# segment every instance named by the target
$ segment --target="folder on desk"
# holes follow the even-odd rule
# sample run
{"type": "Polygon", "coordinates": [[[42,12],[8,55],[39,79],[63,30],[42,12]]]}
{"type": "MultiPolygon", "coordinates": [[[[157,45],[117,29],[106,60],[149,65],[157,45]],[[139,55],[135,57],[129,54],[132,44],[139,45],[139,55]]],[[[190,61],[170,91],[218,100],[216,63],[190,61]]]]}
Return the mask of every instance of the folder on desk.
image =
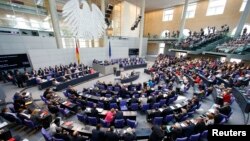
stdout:
{"type": "Polygon", "coordinates": [[[96,110],[100,113],[104,110],[101,108],[96,108],[96,110]]]}
{"type": "Polygon", "coordinates": [[[179,104],[176,104],[176,105],[178,108],[183,107],[179,104]]]}

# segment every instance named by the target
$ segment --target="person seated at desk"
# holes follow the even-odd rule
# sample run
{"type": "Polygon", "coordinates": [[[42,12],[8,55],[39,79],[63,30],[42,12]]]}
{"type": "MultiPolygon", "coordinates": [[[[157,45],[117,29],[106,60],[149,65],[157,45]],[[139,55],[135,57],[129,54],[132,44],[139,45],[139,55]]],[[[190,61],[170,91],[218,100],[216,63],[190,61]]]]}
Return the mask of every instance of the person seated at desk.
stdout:
{"type": "Polygon", "coordinates": [[[52,85],[54,86],[56,86],[62,83],[58,82],[54,77],[52,80],[52,85]]]}
{"type": "Polygon", "coordinates": [[[216,110],[215,108],[214,113],[210,113],[214,116],[214,124],[216,125],[220,124],[220,123],[223,119],[223,117],[222,117],[217,109],[216,110]]]}
{"type": "Polygon", "coordinates": [[[4,117],[8,117],[8,115],[10,115],[17,118],[17,114],[16,113],[12,113],[7,107],[4,107],[1,111],[1,115],[4,117]]]}
{"type": "Polygon", "coordinates": [[[156,102],[158,102],[163,99],[164,99],[163,93],[161,92],[160,91],[156,98],[156,102]]]}
{"type": "Polygon", "coordinates": [[[115,87],[119,87],[120,90],[121,88],[121,87],[119,83],[117,83],[113,86],[115,87]]]}
{"type": "Polygon", "coordinates": [[[124,136],[122,136],[124,141],[135,141],[136,139],[136,135],[134,131],[133,132],[133,128],[132,130],[130,127],[126,129],[128,130],[125,131],[125,134],[122,135],[124,136]]]}
{"type": "Polygon", "coordinates": [[[167,115],[173,114],[173,110],[168,106],[165,104],[163,106],[164,109],[161,113],[161,117],[165,117],[167,115]]]}
{"type": "Polygon", "coordinates": [[[153,112],[153,117],[161,117],[162,114],[160,110],[158,109],[160,108],[156,108],[154,114],[153,112]]]}
{"type": "Polygon", "coordinates": [[[183,117],[187,114],[187,110],[183,108],[181,108],[181,112],[179,113],[174,113],[174,116],[177,122],[178,121],[179,122],[182,118],[183,117]]]}
{"type": "Polygon", "coordinates": [[[13,97],[14,102],[16,100],[24,99],[23,98],[23,96],[19,93],[21,92],[16,92],[13,97]]]}
{"type": "Polygon", "coordinates": [[[196,105],[197,107],[199,105],[200,101],[198,97],[194,95],[191,100],[191,108],[196,105]]]}
{"type": "Polygon", "coordinates": [[[23,99],[18,99],[16,100],[15,100],[13,104],[14,106],[15,111],[19,112],[20,111],[23,109],[26,109],[25,100],[23,99]]]}
{"type": "Polygon", "coordinates": [[[78,131],[74,131],[72,134],[72,141],[87,141],[87,138],[84,138],[84,137],[80,135],[78,131]]]}
{"type": "Polygon", "coordinates": [[[117,108],[116,110],[115,119],[123,119],[123,112],[118,110],[117,108]]]}
{"type": "Polygon", "coordinates": [[[74,86],[69,85],[66,91],[68,93],[72,95],[73,95],[77,96],[78,94],[77,95],[77,90],[72,87],[74,86]]]}
{"type": "Polygon", "coordinates": [[[148,95],[146,96],[150,96],[151,93],[154,92],[154,88],[150,88],[148,85],[145,91],[145,93],[148,95]]]}
{"type": "Polygon", "coordinates": [[[136,86],[136,90],[139,91],[143,90],[142,89],[142,84],[140,83],[139,82],[136,86]]]}
{"type": "Polygon", "coordinates": [[[96,129],[93,129],[92,132],[92,136],[90,140],[91,141],[102,141],[105,137],[105,133],[104,132],[99,129],[101,129],[101,125],[99,124],[97,124],[96,127],[96,129]]]}
{"type": "Polygon", "coordinates": [[[220,108],[218,108],[219,113],[220,113],[227,116],[230,114],[231,110],[230,103],[226,102],[224,102],[223,106],[220,108]]]}
{"type": "Polygon", "coordinates": [[[183,135],[183,136],[187,137],[191,136],[194,131],[195,125],[191,122],[188,120],[184,121],[184,122],[186,125],[187,126],[183,128],[183,133],[182,131],[183,135]]]}
{"type": "Polygon", "coordinates": [[[38,85],[42,83],[48,81],[44,79],[43,79],[38,76],[36,77],[36,81],[38,85]]]}
{"type": "Polygon", "coordinates": [[[48,104],[48,110],[53,114],[57,114],[59,111],[59,109],[57,105],[59,104],[55,102],[53,100],[52,102],[48,104]]]}
{"type": "Polygon", "coordinates": [[[19,116],[22,120],[25,119],[31,120],[34,124],[35,125],[41,124],[40,123],[40,113],[39,115],[40,109],[36,109],[32,110],[28,109],[26,110],[22,110],[19,114],[19,116]]]}
{"type": "Polygon", "coordinates": [[[81,109],[84,110],[86,109],[87,104],[87,100],[82,98],[82,96],[79,96],[76,100],[77,103],[78,101],[81,105],[81,109]]]}
{"type": "Polygon", "coordinates": [[[59,128],[62,123],[62,121],[61,117],[58,117],[50,124],[49,131],[52,135],[56,134],[56,129],[58,126],[59,128]]]}
{"type": "Polygon", "coordinates": [[[133,70],[130,75],[133,76],[135,75],[135,71],[133,70]]]}
{"type": "Polygon", "coordinates": [[[97,117],[95,118],[99,119],[99,114],[97,109],[96,108],[96,104],[93,105],[95,106],[91,109],[90,114],[91,117],[97,117]]]}
{"type": "Polygon", "coordinates": [[[194,132],[195,134],[200,133],[202,133],[205,129],[206,131],[206,125],[203,118],[200,118],[196,119],[197,122],[194,128],[194,132]]]}
{"type": "Polygon", "coordinates": [[[116,103],[117,102],[115,96],[114,95],[110,98],[109,103],[116,103]]]}
{"type": "Polygon", "coordinates": [[[214,123],[214,115],[210,113],[209,113],[205,119],[204,121],[205,121],[206,126],[211,125],[215,124],[214,123]]]}
{"type": "Polygon", "coordinates": [[[154,84],[152,80],[149,80],[147,84],[150,88],[154,87],[154,84]]]}
{"type": "Polygon", "coordinates": [[[139,103],[138,99],[136,98],[135,98],[134,94],[130,100],[130,103],[139,103]]]}
{"type": "Polygon", "coordinates": [[[118,92],[119,97],[126,98],[126,95],[129,94],[128,90],[124,87],[122,87],[119,92],[119,94],[118,92]]]}
{"type": "Polygon", "coordinates": [[[149,105],[149,107],[152,107],[155,102],[156,104],[156,100],[155,96],[149,96],[149,97],[147,101],[147,102],[149,105]]]}
{"type": "Polygon", "coordinates": [[[114,128],[112,125],[107,132],[105,134],[105,141],[119,141],[120,137],[119,136],[116,132],[115,134],[114,128]]]}
{"type": "Polygon", "coordinates": [[[105,117],[105,121],[109,123],[113,122],[113,120],[115,116],[116,113],[114,108],[111,109],[111,110],[107,112],[105,117]]]}
{"type": "Polygon", "coordinates": [[[61,127],[57,127],[56,129],[56,133],[54,135],[55,138],[58,139],[63,139],[65,141],[71,141],[71,139],[68,132],[67,132],[63,130],[62,129],[61,127]]]}
{"type": "Polygon", "coordinates": [[[181,138],[182,136],[182,129],[180,125],[181,124],[176,124],[172,125],[170,129],[171,133],[171,137],[170,137],[173,141],[177,139],[175,138],[181,138]]]}
{"type": "Polygon", "coordinates": [[[224,102],[230,103],[231,101],[231,91],[232,90],[228,89],[224,91],[222,95],[223,99],[223,103],[226,103],[224,102]]]}
{"type": "Polygon", "coordinates": [[[165,135],[165,133],[166,127],[162,125],[161,127],[154,125],[153,125],[151,129],[152,131],[151,135],[149,136],[149,140],[147,141],[162,141],[165,135]]]}
{"type": "Polygon", "coordinates": [[[48,88],[44,91],[43,96],[45,98],[48,96],[46,95],[53,94],[53,91],[49,88],[48,88]]]}

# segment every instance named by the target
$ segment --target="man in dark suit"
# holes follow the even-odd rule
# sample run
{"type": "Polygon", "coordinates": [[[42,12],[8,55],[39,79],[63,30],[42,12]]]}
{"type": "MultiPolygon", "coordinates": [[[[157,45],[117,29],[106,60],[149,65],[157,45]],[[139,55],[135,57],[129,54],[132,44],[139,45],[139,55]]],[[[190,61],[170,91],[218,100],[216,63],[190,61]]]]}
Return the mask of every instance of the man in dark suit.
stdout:
{"type": "Polygon", "coordinates": [[[187,126],[183,128],[183,136],[187,137],[191,136],[194,130],[195,125],[188,120],[185,122],[187,125],[187,126]]]}
{"type": "Polygon", "coordinates": [[[230,104],[226,102],[225,102],[223,107],[222,107],[218,109],[221,114],[228,116],[230,114],[231,110],[230,104]]]}
{"type": "Polygon", "coordinates": [[[163,137],[164,139],[165,133],[165,126],[160,126],[162,127],[156,126],[155,125],[151,128],[152,130],[152,132],[150,136],[148,141],[162,141],[163,137]]]}
{"type": "Polygon", "coordinates": [[[165,117],[167,115],[173,114],[173,110],[169,107],[165,105],[164,107],[163,105],[164,109],[162,112],[162,115],[160,116],[165,117]]]}
{"type": "Polygon", "coordinates": [[[195,133],[200,133],[204,131],[206,128],[205,122],[204,122],[203,118],[199,118],[198,117],[197,122],[194,128],[194,133],[197,134],[195,133]]]}
{"type": "Polygon", "coordinates": [[[161,117],[161,113],[159,109],[160,108],[156,108],[154,113],[153,116],[154,117],[161,117]]]}
{"type": "Polygon", "coordinates": [[[129,101],[132,103],[138,103],[138,99],[136,98],[134,97],[136,96],[132,96],[131,100],[129,101]]]}
{"type": "Polygon", "coordinates": [[[129,128],[127,129],[125,134],[123,134],[123,140],[126,141],[136,141],[136,137],[135,132],[133,132],[131,128],[129,128]]]}
{"type": "Polygon", "coordinates": [[[123,119],[123,112],[118,110],[117,111],[115,117],[115,119],[123,119]]]}
{"type": "Polygon", "coordinates": [[[172,140],[176,140],[176,138],[181,138],[182,136],[182,127],[181,129],[180,125],[172,125],[171,128],[171,136],[172,140]]]}
{"type": "Polygon", "coordinates": [[[71,141],[71,140],[70,136],[64,133],[63,132],[61,127],[57,127],[56,129],[56,133],[54,135],[55,138],[59,139],[63,139],[65,141],[71,141]]]}
{"type": "Polygon", "coordinates": [[[94,103],[94,106],[91,110],[90,116],[93,117],[97,117],[95,118],[99,119],[99,115],[97,109],[96,110],[96,105],[94,103]]]}
{"type": "Polygon", "coordinates": [[[102,141],[103,140],[105,136],[104,132],[100,130],[101,126],[99,123],[96,127],[97,128],[92,130],[92,134],[91,141],[102,141]]]}
{"type": "MultiPolygon", "coordinates": [[[[106,132],[105,137],[106,141],[119,141],[119,136],[114,132],[114,128],[112,125],[109,130],[109,131],[106,132]]],[[[102,140],[103,140],[103,139],[102,138],[102,140]]]]}
{"type": "Polygon", "coordinates": [[[109,101],[109,103],[116,103],[117,102],[115,96],[113,95],[109,101]]]}

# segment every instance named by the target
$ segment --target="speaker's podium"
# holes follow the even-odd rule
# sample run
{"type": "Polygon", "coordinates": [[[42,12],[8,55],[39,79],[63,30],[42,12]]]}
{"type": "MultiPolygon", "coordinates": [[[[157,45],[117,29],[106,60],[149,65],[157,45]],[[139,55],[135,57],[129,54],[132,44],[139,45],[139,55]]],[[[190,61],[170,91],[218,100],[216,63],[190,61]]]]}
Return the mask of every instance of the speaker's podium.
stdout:
{"type": "Polygon", "coordinates": [[[118,71],[116,67],[113,68],[114,72],[115,77],[116,76],[120,76],[121,75],[121,71],[119,69],[118,71]]]}

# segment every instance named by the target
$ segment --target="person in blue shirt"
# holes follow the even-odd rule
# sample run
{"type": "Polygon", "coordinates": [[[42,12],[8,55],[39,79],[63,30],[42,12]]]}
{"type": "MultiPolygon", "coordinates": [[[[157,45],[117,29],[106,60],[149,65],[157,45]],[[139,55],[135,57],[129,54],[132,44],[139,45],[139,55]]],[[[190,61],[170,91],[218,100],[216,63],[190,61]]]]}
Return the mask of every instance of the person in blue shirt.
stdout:
{"type": "Polygon", "coordinates": [[[154,87],[154,82],[153,84],[152,80],[150,80],[148,81],[148,85],[150,88],[154,87]]]}

